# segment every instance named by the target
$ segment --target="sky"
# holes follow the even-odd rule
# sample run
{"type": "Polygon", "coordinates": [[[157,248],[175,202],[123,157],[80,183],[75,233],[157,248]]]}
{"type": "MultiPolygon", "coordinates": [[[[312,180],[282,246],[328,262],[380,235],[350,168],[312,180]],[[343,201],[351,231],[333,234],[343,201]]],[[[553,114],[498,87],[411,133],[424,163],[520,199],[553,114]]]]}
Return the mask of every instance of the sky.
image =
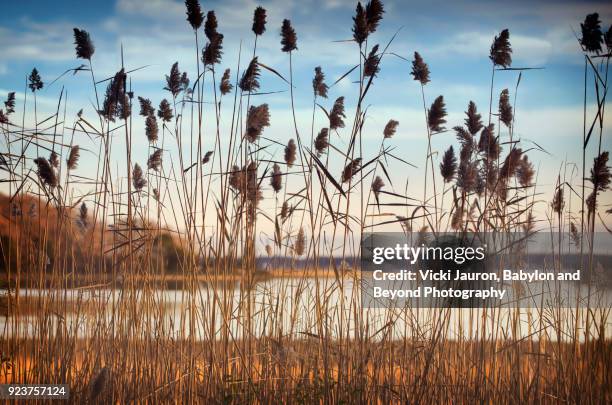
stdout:
{"type": "MultiPolygon", "coordinates": [[[[544,201],[549,200],[559,171],[565,161],[580,165],[583,124],[583,57],[575,36],[586,14],[598,11],[605,31],[612,21],[612,3],[604,1],[581,2],[577,1],[384,1],[386,13],[378,30],[369,40],[369,46],[378,43],[383,47],[396,35],[381,63],[381,69],[366,100],[368,111],[364,134],[364,149],[371,154],[379,148],[384,126],[390,118],[400,122],[397,134],[390,142],[398,155],[417,166],[413,168],[399,164],[393,170],[393,176],[403,176],[416,191],[422,188],[426,141],[420,86],[410,77],[412,55],[417,50],[429,65],[432,81],[424,88],[427,105],[443,94],[449,112],[447,127],[461,125],[468,102],[474,100],[485,117],[488,111],[491,71],[488,55],[493,37],[506,27],[510,30],[513,50],[513,67],[531,67],[543,69],[524,71],[517,90],[518,71],[499,72],[495,79],[494,100],[505,87],[516,100],[515,136],[521,139],[524,149],[533,148],[536,143],[549,153],[533,150],[529,156],[539,170],[538,179],[544,201]]],[[[195,75],[195,52],[193,31],[185,19],[185,7],[182,1],[169,0],[63,1],[24,1],[4,3],[0,21],[0,95],[12,90],[17,91],[18,104],[23,102],[24,79],[34,66],[39,70],[44,81],[49,83],[67,70],[83,63],[75,58],[72,28],[78,27],[89,32],[96,48],[92,61],[97,80],[111,76],[121,67],[121,46],[127,69],[149,66],[130,75],[135,95],[150,98],[156,104],[170,93],[163,90],[165,75],[176,60],[192,79],[195,75]]],[[[204,11],[215,10],[224,39],[224,55],[218,71],[230,67],[234,76],[241,45],[243,65],[252,55],[253,37],[251,30],[253,10],[259,4],[268,10],[267,29],[258,42],[257,53],[260,61],[288,78],[289,63],[287,54],[280,51],[280,26],[284,18],[290,18],[297,33],[299,49],[292,55],[293,61],[297,121],[301,132],[310,135],[313,105],[311,84],[314,67],[321,66],[330,85],[359,61],[357,44],[349,42],[356,1],[275,0],[271,1],[227,0],[201,2],[204,11]]],[[[85,105],[85,116],[95,119],[91,78],[84,72],[75,75],[67,74],[38,94],[39,117],[55,112],[58,96],[63,87],[68,95],[67,115],[72,117],[85,105]]],[[[287,84],[265,70],[262,74],[262,91],[279,93],[258,96],[256,101],[269,103],[271,110],[271,125],[263,134],[282,143],[294,136],[287,84]]],[[[329,109],[337,96],[346,96],[347,129],[331,139],[339,145],[346,145],[357,93],[356,76],[351,74],[330,89],[329,99],[319,101],[329,109]]],[[[134,123],[134,157],[145,165],[148,152],[143,121],[134,123]]],[[[450,145],[456,145],[453,131],[434,136],[433,149],[440,154],[450,145]]],[[[611,119],[606,117],[602,148],[610,150],[609,131],[611,119]]],[[[314,122],[315,132],[324,125],[325,120],[319,109],[314,122]]],[[[84,159],[81,170],[92,169],[88,160],[84,159]]],[[[282,149],[273,151],[280,157],[282,149]]]]}

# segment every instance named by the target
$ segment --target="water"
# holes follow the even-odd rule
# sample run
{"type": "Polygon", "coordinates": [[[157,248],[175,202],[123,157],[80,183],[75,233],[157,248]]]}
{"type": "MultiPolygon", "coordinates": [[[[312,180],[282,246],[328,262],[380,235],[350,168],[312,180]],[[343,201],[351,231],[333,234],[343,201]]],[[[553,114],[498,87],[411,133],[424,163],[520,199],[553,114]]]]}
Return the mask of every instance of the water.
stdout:
{"type": "MultiPolygon", "coordinates": [[[[352,280],[344,280],[341,287],[333,278],[276,278],[256,283],[252,291],[245,291],[238,282],[229,288],[217,289],[202,284],[193,296],[186,291],[161,289],[151,291],[110,289],[92,290],[54,290],[20,289],[21,307],[30,306],[27,311],[18,317],[4,313],[0,318],[0,336],[4,339],[11,337],[30,338],[43,334],[48,336],[61,333],[71,337],[84,338],[94,337],[94,332],[119,335],[127,333],[134,337],[151,337],[185,339],[189,336],[193,317],[193,332],[198,340],[214,338],[219,340],[224,330],[229,332],[230,338],[277,336],[300,338],[317,337],[322,331],[327,338],[367,336],[377,341],[387,335],[394,339],[412,338],[417,340],[430,338],[434,331],[433,324],[442,319],[444,337],[451,340],[479,338],[495,339],[516,338],[567,340],[577,326],[579,334],[579,340],[583,340],[587,310],[566,308],[476,309],[405,309],[361,308],[358,288],[354,288],[352,280]],[[560,325],[562,333],[558,334],[552,324],[560,325]],[[45,302],[46,306],[37,306],[45,302]]],[[[609,310],[610,305],[592,311],[597,323],[609,310]]],[[[612,321],[605,315],[604,320],[606,338],[612,335],[612,321]]],[[[5,289],[0,294],[5,300],[8,293],[5,289]]],[[[604,292],[609,304],[610,289],[604,292]]]]}

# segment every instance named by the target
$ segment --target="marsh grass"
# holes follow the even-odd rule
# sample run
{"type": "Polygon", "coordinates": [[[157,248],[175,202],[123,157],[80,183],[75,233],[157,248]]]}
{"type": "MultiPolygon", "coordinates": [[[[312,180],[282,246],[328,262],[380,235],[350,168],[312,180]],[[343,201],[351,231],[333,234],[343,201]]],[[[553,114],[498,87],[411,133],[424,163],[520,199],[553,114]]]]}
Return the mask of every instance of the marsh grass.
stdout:
{"type": "MultiPolygon", "coordinates": [[[[610,49],[595,14],[586,18],[581,39],[585,61],[585,107],[582,172],[562,170],[553,195],[542,197],[531,157],[542,148],[521,146],[514,133],[519,83],[531,68],[512,68],[510,32],[503,29],[490,48],[492,67],[489,115],[483,120],[474,102],[467,106],[465,124],[452,123],[458,144],[444,152],[434,150],[431,138],[446,133],[447,113],[442,94],[429,105],[424,87],[435,77],[421,54],[415,51],[411,76],[420,83],[425,125],[425,186],[422,191],[393,185],[392,170],[413,167],[392,144],[402,117],[392,117],[380,132],[381,146],[374,154],[364,150],[362,133],[367,116],[367,97],[387,59],[395,36],[371,46],[385,9],[379,0],[356,6],[351,44],[359,63],[329,86],[321,66],[314,69],[311,131],[303,130],[295,116],[293,62],[299,51],[299,37],[289,20],[282,21],[279,49],[287,54],[287,67],[269,67],[257,57],[257,40],[266,33],[266,10],[258,6],[253,15],[253,51],[224,49],[213,10],[204,15],[197,1],[186,1],[187,20],[194,33],[195,60],[175,62],[165,79],[166,98],[158,103],[134,96],[130,73],[121,65],[113,78],[95,79],[95,47],[87,31],[74,28],[76,56],[88,62],[74,73],[89,71],[96,110],[70,116],[66,93],[61,89],[55,113],[46,119],[38,116],[37,95],[46,86],[36,68],[27,77],[21,121],[12,92],[1,109],[3,191],[0,220],[3,280],[0,380],[12,383],[68,383],[74,403],[144,402],[287,403],[604,403],[612,401],[610,371],[609,308],[561,308],[542,303],[533,319],[520,309],[467,310],[468,317],[454,317],[451,309],[383,311],[380,322],[373,322],[371,311],[362,307],[359,286],[358,240],[364,232],[388,229],[410,232],[505,233],[570,232],[581,247],[581,260],[593,285],[595,222],[601,218],[597,198],[609,188],[610,175],[602,142],[610,49]],[[294,133],[287,144],[269,138],[265,132],[275,113],[266,103],[252,104],[265,94],[258,81],[265,73],[286,84],[294,133]],[[353,113],[345,110],[345,98],[333,87],[342,79],[355,76],[359,89],[353,113]],[[148,144],[148,162],[136,162],[132,153],[136,125],[142,127],[148,144]],[[501,90],[498,112],[494,113],[495,76],[517,75],[515,91],[501,90]],[[88,174],[79,168],[83,139],[90,138],[97,161],[88,174]],[[238,65],[218,75],[223,52],[238,52],[238,65]],[[179,309],[166,313],[173,304],[161,291],[170,290],[181,296],[179,309]],[[599,139],[592,172],[586,164],[599,128],[599,139]],[[214,130],[205,132],[203,122],[206,108],[212,111],[214,130]],[[274,278],[290,280],[272,292],[264,282],[274,278]],[[587,115],[587,94],[595,93],[596,113],[587,115]],[[196,77],[190,78],[179,66],[196,62],[196,77]],[[260,207],[263,197],[274,199],[274,210],[260,207]],[[121,167],[113,160],[117,150],[126,151],[121,167]],[[67,298],[73,291],[87,291],[75,301],[67,298]],[[279,149],[278,157],[265,149],[272,144],[279,149]],[[593,76],[595,90],[587,86],[587,74],[593,76]],[[545,214],[536,219],[538,204],[545,214]],[[306,311],[296,303],[307,300],[306,311]],[[341,162],[339,170],[329,162],[341,162]]],[[[560,241],[550,249],[560,258],[564,248],[560,241]]]]}

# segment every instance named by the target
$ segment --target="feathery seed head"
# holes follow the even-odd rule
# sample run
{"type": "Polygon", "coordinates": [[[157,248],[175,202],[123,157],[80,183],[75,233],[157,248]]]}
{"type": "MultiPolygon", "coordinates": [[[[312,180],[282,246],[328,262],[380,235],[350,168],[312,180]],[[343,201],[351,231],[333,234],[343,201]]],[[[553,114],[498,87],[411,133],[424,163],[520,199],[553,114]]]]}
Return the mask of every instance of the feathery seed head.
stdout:
{"type": "Polygon", "coordinates": [[[281,31],[281,43],[283,52],[290,52],[297,49],[297,36],[291,24],[290,20],[284,19],[282,24],[281,31]]]}
{"type": "Polygon", "coordinates": [[[74,28],[73,30],[74,32],[75,46],[77,58],[80,58],[90,60],[95,51],[95,48],[93,44],[87,31],[74,28]]]}
{"type": "Polygon", "coordinates": [[[602,49],[601,43],[603,39],[601,29],[599,17],[598,13],[594,13],[586,15],[585,21],[581,25],[582,37],[580,40],[581,44],[587,52],[593,52],[599,54],[602,49]]]}
{"type": "Polygon", "coordinates": [[[198,0],[186,0],[185,3],[187,11],[186,12],[187,16],[187,20],[190,24],[195,31],[200,28],[204,20],[204,16],[202,11],[198,0]]]}
{"type": "Polygon", "coordinates": [[[72,145],[67,161],[67,166],[69,170],[73,170],[77,168],[79,157],[80,159],[80,148],[78,145],[74,145],[73,147],[72,145]]]}
{"type": "Polygon", "coordinates": [[[325,82],[325,76],[320,66],[315,68],[315,75],[313,81],[313,88],[315,96],[324,97],[322,98],[327,98],[327,94],[328,88],[327,84],[325,82]]]}
{"type": "Polygon", "coordinates": [[[344,97],[342,96],[336,99],[332,108],[330,112],[330,129],[335,130],[339,128],[344,128],[345,124],[343,118],[346,118],[345,112],[344,101],[344,97]]]}
{"type": "Polygon", "coordinates": [[[266,10],[260,6],[255,9],[253,19],[252,31],[258,36],[263,34],[265,32],[266,18],[266,10]]]}
{"type": "Polygon", "coordinates": [[[360,2],[357,3],[355,15],[353,18],[353,39],[361,46],[367,38],[369,33],[368,26],[368,22],[365,10],[364,9],[360,2]]]}
{"type": "Polygon", "coordinates": [[[440,164],[440,172],[445,183],[449,183],[454,177],[457,171],[457,160],[454,151],[453,146],[450,146],[445,152],[443,156],[442,162],[440,164]]]}
{"type": "Polygon", "coordinates": [[[439,95],[432,104],[428,112],[428,122],[429,128],[431,132],[438,132],[446,130],[443,126],[446,122],[445,118],[447,114],[443,97],[442,95],[439,95]]]}
{"type": "Polygon", "coordinates": [[[383,134],[385,139],[393,137],[395,135],[397,128],[399,124],[399,121],[391,119],[392,120],[389,120],[385,127],[383,131],[383,134]]]}
{"type": "Polygon", "coordinates": [[[259,106],[251,106],[248,112],[247,117],[246,130],[245,137],[251,144],[258,140],[265,127],[269,126],[270,122],[269,120],[270,118],[268,104],[263,104],[259,106]]]}
{"type": "Polygon", "coordinates": [[[292,167],[296,159],[297,146],[294,140],[290,139],[286,147],[285,146],[284,157],[285,163],[286,163],[288,167],[292,167]]]}
{"type": "Polygon", "coordinates": [[[509,41],[510,34],[508,29],[504,29],[499,36],[495,36],[495,37],[490,49],[490,59],[495,66],[501,66],[504,68],[510,67],[512,63],[512,59],[511,55],[512,51],[511,45],[509,41]]]}
{"type": "Polygon", "coordinates": [[[230,70],[229,68],[224,71],[220,84],[220,89],[221,95],[225,95],[231,92],[233,88],[233,86],[230,81],[230,70]]]}
{"type": "Polygon", "coordinates": [[[42,89],[44,84],[43,83],[41,78],[36,68],[33,68],[32,72],[31,73],[28,78],[28,82],[29,82],[28,86],[31,90],[33,92],[42,89]]]}
{"type": "Polygon", "coordinates": [[[414,59],[412,63],[412,68],[411,75],[413,76],[414,80],[419,81],[422,85],[426,85],[430,80],[429,76],[430,72],[428,66],[424,61],[420,54],[418,52],[414,52],[414,59]]]}
{"type": "Polygon", "coordinates": [[[134,188],[139,192],[146,186],[147,182],[145,178],[142,170],[139,164],[137,162],[134,166],[132,174],[132,183],[134,188]]]}
{"type": "Polygon", "coordinates": [[[260,69],[258,63],[258,58],[254,57],[249,64],[247,68],[244,72],[239,84],[240,89],[244,92],[253,92],[258,90],[260,85],[258,79],[259,79],[260,69]]]}

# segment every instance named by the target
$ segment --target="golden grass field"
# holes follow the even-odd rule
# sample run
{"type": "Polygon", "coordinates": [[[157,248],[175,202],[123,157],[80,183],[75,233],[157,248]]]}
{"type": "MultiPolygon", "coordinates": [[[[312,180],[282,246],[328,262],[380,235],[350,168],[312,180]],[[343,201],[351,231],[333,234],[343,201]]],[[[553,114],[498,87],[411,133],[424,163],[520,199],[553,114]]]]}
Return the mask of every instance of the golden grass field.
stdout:
{"type": "Polygon", "coordinates": [[[294,61],[300,36],[289,20],[272,21],[263,7],[254,9],[252,33],[239,49],[224,49],[214,10],[204,13],[198,0],[187,0],[185,28],[193,32],[194,59],[177,61],[160,81],[167,98],[151,101],[132,91],[132,71],[118,65],[116,74],[105,79],[95,71],[99,55],[86,27],[73,28],[76,57],[83,66],[71,72],[90,81],[90,105],[72,105],[58,86],[44,94],[57,94],[57,107],[52,116],[41,116],[38,96],[50,86],[36,68],[29,73],[22,106],[16,104],[15,92],[9,93],[0,114],[0,248],[0,383],[65,383],[71,387],[70,403],[359,404],[363,403],[612,404],[612,352],[610,308],[591,301],[559,305],[542,301],[532,308],[447,309],[443,308],[370,309],[362,307],[359,265],[361,235],[381,229],[407,233],[506,234],[530,236],[538,232],[570,236],[551,243],[554,270],[563,271],[566,245],[578,247],[588,290],[603,286],[593,274],[611,271],[595,267],[597,232],[610,232],[607,205],[611,177],[606,146],[605,110],[612,32],[603,32],[598,14],[588,14],[577,35],[576,49],[583,53],[585,74],[584,93],[596,98],[596,112],[588,111],[585,98],[584,133],[577,136],[572,176],[561,169],[555,179],[539,179],[537,153],[514,133],[518,86],[529,68],[512,67],[512,35],[504,28],[491,38],[488,62],[491,66],[489,106],[470,102],[460,122],[451,122],[444,97],[429,94],[430,67],[418,51],[406,64],[406,72],[418,85],[423,106],[424,165],[416,172],[425,182],[422,190],[397,185],[408,164],[392,146],[402,116],[388,121],[379,131],[380,148],[364,147],[363,127],[368,118],[369,90],[378,83],[395,36],[374,46],[386,8],[380,0],[357,3],[352,26],[343,28],[359,64],[345,72],[359,92],[354,100],[347,99],[320,66],[314,69],[312,83],[294,80],[294,61]],[[270,90],[259,86],[263,75],[279,81],[292,112],[290,142],[267,138],[272,108],[259,100],[270,90]],[[285,66],[272,66],[257,57],[261,35],[276,35],[270,24],[280,25],[279,47],[285,66]],[[295,87],[312,88],[312,122],[301,126],[295,117],[295,87]],[[444,132],[453,133],[453,147],[435,151],[430,139],[444,132]],[[516,77],[516,87],[497,92],[500,72],[516,77]],[[224,67],[223,54],[241,55],[237,67],[224,67]],[[148,160],[137,162],[135,148],[146,146],[148,160]],[[195,65],[190,76],[178,66],[195,65]],[[538,183],[555,183],[550,191],[538,183]]]}

